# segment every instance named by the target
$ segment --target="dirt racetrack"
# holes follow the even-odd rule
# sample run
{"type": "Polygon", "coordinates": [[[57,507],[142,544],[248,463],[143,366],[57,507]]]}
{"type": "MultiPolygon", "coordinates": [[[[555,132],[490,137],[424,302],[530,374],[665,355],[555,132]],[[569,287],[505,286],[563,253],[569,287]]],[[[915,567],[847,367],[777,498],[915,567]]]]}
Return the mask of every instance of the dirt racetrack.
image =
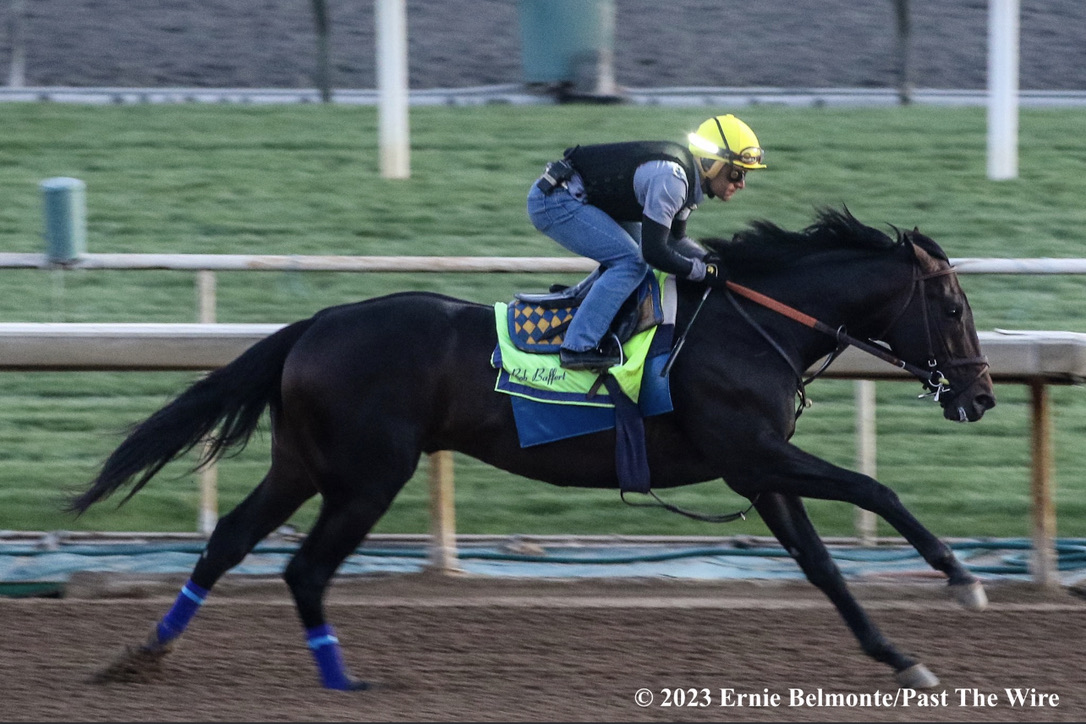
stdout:
{"type": "Polygon", "coordinates": [[[374,691],[351,693],[322,691],[283,583],[224,578],[155,682],[96,685],[86,679],[128,644],[138,643],[170,604],[179,580],[128,586],[74,586],[64,599],[0,599],[0,716],[6,721],[1063,721],[1086,721],[1086,688],[1081,659],[1082,630],[1086,629],[1086,600],[1065,592],[1043,593],[1023,584],[989,583],[990,609],[969,614],[950,603],[936,581],[852,584],[885,635],[929,666],[943,681],[923,702],[897,689],[889,669],[866,659],[830,605],[806,583],[706,582],[666,580],[532,580],[441,577],[415,574],[338,581],[329,595],[329,611],[353,673],[382,685],[374,691]],[[780,695],[776,706],[720,706],[722,695],[780,695]],[[694,690],[699,704],[708,689],[708,706],[662,706],[668,689],[694,690]],[[647,688],[655,701],[644,708],[634,703],[637,690],[647,688]],[[1006,689],[1022,691],[1026,705],[1011,706],[1006,689]],[[810,699],[795,707],[797,688],[810,699]],[[840,696],[844,706],[829,706],[831,695],[840,696]]]}

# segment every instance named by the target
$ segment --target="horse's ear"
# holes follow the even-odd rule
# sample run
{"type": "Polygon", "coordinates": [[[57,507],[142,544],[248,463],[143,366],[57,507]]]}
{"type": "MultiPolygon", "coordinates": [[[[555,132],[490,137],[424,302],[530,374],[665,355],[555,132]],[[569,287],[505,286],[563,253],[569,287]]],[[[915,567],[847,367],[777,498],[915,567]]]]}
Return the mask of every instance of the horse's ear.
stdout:
{"type": "Polygon", "coordinates": [[[924,244],[915,243],[912,237],[912,232],[906,232],[905,237],[912,252],[913,256],[919,264],[921,270],[927,272],[934,272],[938,267],[938,261],[929,253],[924,244]]]}
{"type": "Polygon", "coordinates": [[[919,232],[918,228],[914,228],[914,230],[905,234],[905,237],[913,244],[914,248],[920,248],[934,258],[945,261],[950,261],[945,252],[934,240],[919,232]]]}
{"type": "Polygon", "coordinates": [[[893,224],[887,223],[894,231],[896,236],[896,239],[899,244],[903,242],[907,237],[900,229],[893,224]]]}

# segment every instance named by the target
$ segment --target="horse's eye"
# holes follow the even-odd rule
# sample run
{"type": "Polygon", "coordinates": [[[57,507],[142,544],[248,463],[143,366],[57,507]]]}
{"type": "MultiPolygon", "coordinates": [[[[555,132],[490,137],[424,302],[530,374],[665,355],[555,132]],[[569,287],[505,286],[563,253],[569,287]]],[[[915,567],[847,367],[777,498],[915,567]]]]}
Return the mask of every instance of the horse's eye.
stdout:
{"type": "Polygon", "coordinates": [[[950,304],[946,309],[946,316],[953,319],[960,319],[962,315],[962,307],[956,304],[950,304]]]}

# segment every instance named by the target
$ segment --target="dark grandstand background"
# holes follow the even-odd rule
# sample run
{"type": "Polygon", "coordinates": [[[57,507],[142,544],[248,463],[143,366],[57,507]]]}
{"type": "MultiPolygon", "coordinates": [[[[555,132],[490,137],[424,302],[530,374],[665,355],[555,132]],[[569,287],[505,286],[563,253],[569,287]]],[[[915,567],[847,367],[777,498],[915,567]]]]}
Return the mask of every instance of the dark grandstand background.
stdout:
{"type": "MultiPolygon", "coordinates": [[[[0,84],[7,83],[10,58],[9,23],[14,7],[23,7],[27,86],[166,86],[304,88],[315,86],[315,26],[311,1],[307,0],[3,0],[0,4],[0,84]]],[[[896,83],[895,0],[615,0],[614,73],[620,88],[695,86],[840,87],[894,87],[896,83]]],[[[412,88],[454,88],[523,82],[520,17],[523,0],[408,0],[409,80],[412,88]]],[[[912,81],[919,88],[973,89],[985,87],[988,0],[910,0],[912,81]]],[[[1086,3],[1082,0],[1021,0],[1021,88],[1026,89],[1086,90],[1086,3]]],[[[332,86],[340,88],[375,88],[374,0],[327,0],[331,31],[332,86]]]]}

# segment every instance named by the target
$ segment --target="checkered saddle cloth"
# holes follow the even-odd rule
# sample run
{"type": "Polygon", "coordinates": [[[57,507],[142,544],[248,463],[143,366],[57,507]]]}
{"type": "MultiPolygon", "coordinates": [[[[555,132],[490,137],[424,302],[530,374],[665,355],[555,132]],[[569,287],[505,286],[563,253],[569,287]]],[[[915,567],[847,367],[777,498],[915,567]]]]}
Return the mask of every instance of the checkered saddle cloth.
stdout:
{"type": "MultiPolygon", "coordinates": [[[[509,335],[514,345],[520,350],[537,353],[557,353],[563,342],[566,331],[587,291],[598,277],[598,272],[573,287],[548,294],[518,294],[508,305],[509,335]]],[[[663,315],[659,280],[651,271],[642,281],[637,289],[624,303],[611,326],[611,331],[622,345],[637,333],[662,323],[663,315]]]]}

